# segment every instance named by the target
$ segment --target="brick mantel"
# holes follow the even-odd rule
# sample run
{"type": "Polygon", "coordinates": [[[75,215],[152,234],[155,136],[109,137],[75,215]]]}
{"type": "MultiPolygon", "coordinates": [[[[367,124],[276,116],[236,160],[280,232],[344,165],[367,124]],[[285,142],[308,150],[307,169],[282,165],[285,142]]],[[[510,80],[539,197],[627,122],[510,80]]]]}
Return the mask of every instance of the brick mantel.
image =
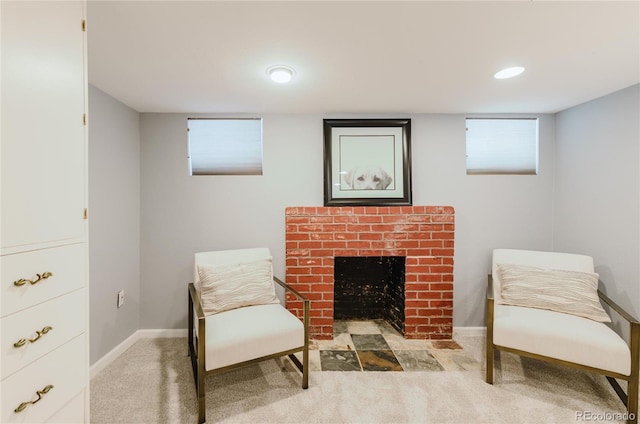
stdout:
{"type": "MultiPolygon", "coordinates": [[[[286,207],[286,282],[311,299],[310,326],[311,337],[317,339],[331,339],[333,334],[334,258],[342,256],[406,256],[405,283],[405,337],[415,339],[450,339],[452,335],[453,297],[454,231],[455,226],[454,209],[449,206],[431,206],[363,207],[286,207]]],[[[288,295],[286,300],[288,309],[301,316],[302,303],[288,295]]]]}

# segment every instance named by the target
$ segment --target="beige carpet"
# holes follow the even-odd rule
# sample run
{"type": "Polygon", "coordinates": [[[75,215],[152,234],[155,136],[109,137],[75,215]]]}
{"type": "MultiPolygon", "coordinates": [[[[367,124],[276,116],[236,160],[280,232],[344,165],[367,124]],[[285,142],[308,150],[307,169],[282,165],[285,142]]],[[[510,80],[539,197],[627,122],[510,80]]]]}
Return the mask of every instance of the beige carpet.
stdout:
{"type": "MultiPolygon", "coordinates": [[[[239,423],[545,423],[577,423],[588,414],[599,422],[619,422],[625,408],[603,377],[580,372],[503,353],[497,365],[495,386],[484,383],[482,367],[469,371],[361,372],[314,371],[310,373],[309,390],[302,390],[300,376],[287,359],[272,360],[247,368],[208,378],[207,407],[208,422],[239,423]]],[[[185,338],[140,340],[94,378],[91,383],[91,423],[197,423],[195,390],[185,338]]],[[[477,336],[456,339],[472,357],[481,362],[483,340],[477,336]]]]}

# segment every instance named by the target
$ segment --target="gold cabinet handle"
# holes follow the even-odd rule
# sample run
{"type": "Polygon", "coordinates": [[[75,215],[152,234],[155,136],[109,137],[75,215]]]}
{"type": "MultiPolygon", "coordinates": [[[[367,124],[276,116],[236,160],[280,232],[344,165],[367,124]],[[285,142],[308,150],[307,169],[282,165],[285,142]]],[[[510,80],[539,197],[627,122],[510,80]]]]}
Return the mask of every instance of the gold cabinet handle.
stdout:
{"type": "Polygon", "coordinates": [[[40,339],[44,334],[46,334],[54,328],[50,326],[45,326],[42,330],[36,331],[36,335],[34,338],[26,339],[21,339],[14,343],[13,347],[18,348],[23,346],[28,342],[33,343],[40,339]]]}
{"type": "Polygon", "coordinates": [[[16,281],[14,281],[14,285],[17,286],[22,286],[28,283],[32,285],[33,285],[39,282],[52,276],[54,275],[50,272],[45,272],[41,274],[36,274],[36,278],[34,280],[24,279],[22,278],[16,281]]]}
{"type": "Polygon", "coordinates": [[[42,399],[42,395],[46,394],[47,393],[52,389],[55,387],[52,385],[46,385],[42,390],[36,391],[38,398],[35,400],[21,403],[13,412],[18,413],[26,409],[30,404],[34,404],[38,402],[42,399]]]}

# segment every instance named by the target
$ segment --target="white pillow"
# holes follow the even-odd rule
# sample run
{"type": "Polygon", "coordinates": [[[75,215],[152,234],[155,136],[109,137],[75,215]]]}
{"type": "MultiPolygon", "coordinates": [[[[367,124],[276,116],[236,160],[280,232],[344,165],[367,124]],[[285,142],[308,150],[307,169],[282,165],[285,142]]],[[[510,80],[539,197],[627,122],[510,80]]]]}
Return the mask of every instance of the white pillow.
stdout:
{"type": "Polygon", "coordinates": [[[200,279],[200,296],[205,315],[213,314],[228,310],[246,306],[280,303],[275,293],[271,258],[257,261],[225,265],[198,265],[198,272],[200,279]]]}
{"type": "Polygon", "coordinates": [[[597,293],[599,274],[573,271],[543,269],[529,266],[510,264],[496,264],[501,284],[502,303],[507,304],[544,309],[580,316],[600,322],[611,322],[610,318],[602,307],[597,293]]]}

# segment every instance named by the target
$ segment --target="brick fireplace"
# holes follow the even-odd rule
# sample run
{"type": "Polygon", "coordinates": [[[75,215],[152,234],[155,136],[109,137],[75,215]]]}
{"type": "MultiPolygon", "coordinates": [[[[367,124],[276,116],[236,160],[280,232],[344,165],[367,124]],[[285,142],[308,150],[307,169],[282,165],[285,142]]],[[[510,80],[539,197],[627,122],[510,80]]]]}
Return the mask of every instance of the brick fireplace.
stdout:
{"type": "MultiPolygon", "coordinates": [[[[286,234],[286,282],[311,300],[310,325],[310,337],[316,339],[331,339],[333,334],[334,308],[334,257],[374,257],[397,256],[405,257],[404,308],[404,336],[411,339],[448,339],[452,338],[454,241],[455,217],[453,208],[448,206],[356,206],[352,207],[288,207],[285,212],[286,234]]],[[[288,293],[286,301],[287,308],[302,317],[302,303],[288,293]]]]}

